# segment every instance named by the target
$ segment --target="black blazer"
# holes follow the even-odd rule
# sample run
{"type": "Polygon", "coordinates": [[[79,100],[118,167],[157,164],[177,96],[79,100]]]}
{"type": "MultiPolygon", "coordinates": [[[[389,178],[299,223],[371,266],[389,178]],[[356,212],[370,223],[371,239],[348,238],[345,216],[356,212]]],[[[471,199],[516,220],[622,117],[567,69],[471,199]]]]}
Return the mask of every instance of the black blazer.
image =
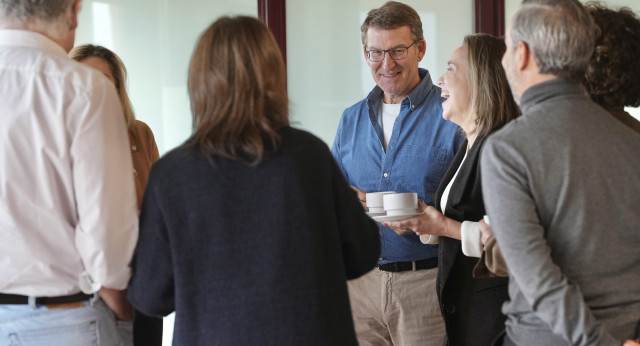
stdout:
{"type": "MultiPolygon", "coordinates": [[[[501,312],[502,303],[508,299],[508,278],[490,278],[476,279],[472,277],[473,269],[479,258],[467,257],[462,253],[461,240],[445,237],[439,237],[439,268],[437,280],[438,297],[446,328],[448,345],[472,345],[476,346],[491,345],[493,341],[503,331],[506,318],[501,312]]],[[[480,221],[485,213],[481,189],[480,162],[479,156],[485,137],[479,135],[467,156],[451,188],[445,211],[446,216],[457,221],[480,221]]],[[[444,176],[436,193],[436,207],[441,210],[440,203],[444,190],[453,177],[465,155],[467,141],[465,140],[444,176]]]]}

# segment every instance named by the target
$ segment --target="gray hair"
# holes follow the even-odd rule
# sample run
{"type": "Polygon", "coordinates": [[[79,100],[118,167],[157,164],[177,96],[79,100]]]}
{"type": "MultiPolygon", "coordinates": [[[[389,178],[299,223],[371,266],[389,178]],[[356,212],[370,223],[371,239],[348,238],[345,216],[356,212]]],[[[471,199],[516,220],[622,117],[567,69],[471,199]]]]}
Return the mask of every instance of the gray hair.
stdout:
{"type": "Polygon", "coordinates": [[[361,38],[363,46],[367,46],[367,33],[370,26],[385,30],[395,29],[404,26],[409,26],[413,37],[413,41],[418,41],[424,39],[421,19],[416,11],[411,7],[403,3],[393,1],[389,1],[377,9],[371,10],[361,26],[361,38]]]}
{"type": "Polygon", "coordinates": [[[522,6],[517,12],[514,17],[510,33],[513,47],[517,46],[518,42],[523,42],[527,44],[532,53],[541,73],[548,73],[560,78],[568,79],[574,81],[581,81],[595,46],[596,29],[592,18],[578,0],[524,0],[522,6]]]}
{"type": "Polygon", "coordinates": [[[0,0],[0,18],[5,19],[10,19],[22,23],[34,20],[52,23],[59,19],[61,16],[66,15],[75,3],[75,0],[0,0]]]}

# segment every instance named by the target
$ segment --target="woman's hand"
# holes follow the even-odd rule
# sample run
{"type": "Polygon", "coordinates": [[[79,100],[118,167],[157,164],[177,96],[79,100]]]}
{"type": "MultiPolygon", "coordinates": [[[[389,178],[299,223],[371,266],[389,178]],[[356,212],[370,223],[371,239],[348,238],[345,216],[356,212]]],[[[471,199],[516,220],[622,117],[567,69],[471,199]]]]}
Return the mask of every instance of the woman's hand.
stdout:
{"type": "Polygon", "coordinates": [[[492,237],[492,231],[490,225],[486,224],[484,220],[480,220],[478,223],[478,227],[481,233],[481,241],[483,245],[486,244],[487,240],[491,237],[492,237]]]}
{"type": "Polygon", "coordinates": [[[406,235],[414,233],[418,235],[424,234],[443,235],[446,229],[445,224],[445,217],[436,208],[427,205],[421,200],[419,200],[418,208],[421,212],[419,215],[405,220],[389,222],[384,222],[383,225],[390,228],[399,235],[406,235]]]}
{"type": "Polygon", "coordinates": [[[638,339],[634,340],[626,340],[623,346],[640,346],[640,342],[639,344],[638,339]]]}

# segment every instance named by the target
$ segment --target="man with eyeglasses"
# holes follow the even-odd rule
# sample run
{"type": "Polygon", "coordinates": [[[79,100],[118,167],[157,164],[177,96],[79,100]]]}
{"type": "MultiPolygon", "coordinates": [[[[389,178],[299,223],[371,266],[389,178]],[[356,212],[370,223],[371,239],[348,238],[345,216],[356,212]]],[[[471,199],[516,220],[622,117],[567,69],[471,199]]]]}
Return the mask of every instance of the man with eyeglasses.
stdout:
{"type": "MultiPolygon", "coordinates": [[[[433,205],[435,192],[441,179],[463,139],[457,132],[458,127],[442,118],[441,89],[433,84],[428,70],[417,68],[425,54],[426,48],[420,17],[414,9],[402,3],[390,1],[379,8],[370,11],[361,27],[364,57],[377,84],[367,97],[344,111],[337,131],[332,150],[336,160],[366,209],[366,192],[386,191],[415,192],[428,204],[433,205]]],[[[409,230],[397,233],[380,224],[382,247],[378,268],[359,278],[349,282],[349,291],[355,327],[360,345],[441,345],[445,334],[444,324],[438,304],[436,286],[438,245],[423,244],[417,235],[409,230]]]]}

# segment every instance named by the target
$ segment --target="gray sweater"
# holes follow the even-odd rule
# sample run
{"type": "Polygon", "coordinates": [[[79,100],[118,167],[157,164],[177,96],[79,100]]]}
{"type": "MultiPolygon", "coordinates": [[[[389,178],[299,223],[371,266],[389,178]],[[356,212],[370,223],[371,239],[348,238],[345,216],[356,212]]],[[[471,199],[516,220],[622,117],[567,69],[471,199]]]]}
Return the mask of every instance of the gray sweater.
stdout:
{"type": "Polygon", "coordinates": [[[521,99],[522,116],[509,124],[488,139],[481,156],[483,195],[494,233],[510,271],[509,300],[502,308],[507,316],[507,334],[518,345],[621,345],[621,340],[633,338],[640,319],[640,180],[640,136],[588,99],[578,86],[565,80],[557,79],[536,85],[526,90],[521,99]]]}

